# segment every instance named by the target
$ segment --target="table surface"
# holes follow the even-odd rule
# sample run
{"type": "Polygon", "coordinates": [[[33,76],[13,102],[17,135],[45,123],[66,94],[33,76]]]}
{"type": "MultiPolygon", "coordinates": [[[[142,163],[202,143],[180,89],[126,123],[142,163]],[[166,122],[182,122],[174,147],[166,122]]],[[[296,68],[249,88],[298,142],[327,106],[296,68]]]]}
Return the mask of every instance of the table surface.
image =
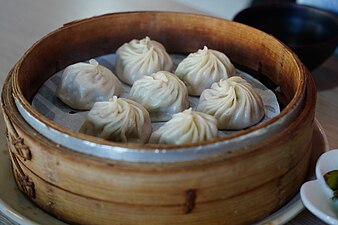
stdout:
{"type": "MultiPolygon", "coordinates": [[[[59,1],[47,0],[43,1],[37,0],[0,0],[0,87],[11,68],[31,45],[49,32],[57,28],[70,21],[110,12],[142,10],[160,10],[190,12],[211,15],[228,19],[232,19],[237,12],[249,5],[250,0],[229,0],[225,1],[219,0],[212,1],[202,0],[126,0],[122,1],[114,0],[106,1],[58,0],[59,1]]],[[[331,56],[321,67],[311,72],[316,82],[318,94],[316,110],[316,116],[326,133],[329,143],[330,149],[338,148],[338,115],[337,111],[338,105],[338,54],[331,56]]],[[[325,224],[305,210],[287,224],[325,224]]],[[[0,115],[0,150],[6,149],[6,145],[2,115],[0,115]]],[[[0,224],[16,224],[8,218],[6,218],[0,211],[0,224]]]]}

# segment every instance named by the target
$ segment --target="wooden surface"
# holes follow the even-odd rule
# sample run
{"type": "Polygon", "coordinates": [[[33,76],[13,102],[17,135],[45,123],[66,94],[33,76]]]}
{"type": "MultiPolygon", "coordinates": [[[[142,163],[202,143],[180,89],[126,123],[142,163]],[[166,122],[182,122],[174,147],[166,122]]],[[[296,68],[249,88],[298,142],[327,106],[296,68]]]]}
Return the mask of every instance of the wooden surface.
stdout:
{"type": "MultiPolygon", "coordinates": [[[[214,1],[214,3],[206,5],[203,1],[177,1],[152,1],[148,0],[138,1],[134,0],[124,1],[82,1],[78,0],[66,1],[54,1],[50,0],[46,1],[30,0],[23,1],[17,0],[0,0],[0,77],[1,87],[6,76],[10,69],[27,49],[36,41],[49,32],[59,27],[63,24],[70,21],[110,12],[147,9],[148,10],[163,10],[180,11],[200,13],[219,16],[230,19],[238,11],[246,6],[247,1],[214,1]],[[222,12],[221,7],[225,8],[223,16],[222,12]]],[[[316,107],[317,118],[324,128],[328,138],[331,149],[338,148],[338,112],[337,114],[338,103],[337,99],[338,93],[338,56],[334,55],[326,63],[312,73],[316,81],[318,92],[317,109],[316,107]]],[[[287,224],[324,224],[314,217],[306,209],[303,212],[287,224]]],[[[1,114],[0,130],[1,128],[0,141],[0,149],[6,149],[4,127],[1,114]]],[[[0,215],[0,224],[12,224],[1,213],[0,215]]]]}

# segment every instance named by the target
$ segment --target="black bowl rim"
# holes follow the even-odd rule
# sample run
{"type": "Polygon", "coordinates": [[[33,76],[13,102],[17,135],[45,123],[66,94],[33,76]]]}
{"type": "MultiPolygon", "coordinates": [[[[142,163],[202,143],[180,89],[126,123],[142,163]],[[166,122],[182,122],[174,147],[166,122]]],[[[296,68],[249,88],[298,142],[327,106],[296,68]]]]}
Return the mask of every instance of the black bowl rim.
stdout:
{"type": "MultiPolygon", "coordinates": [[[[243,17],[244,15],[247,19],[247,17],[255,14],[257,10],[262,10],[277,9],[277,8],[281,9],[285,9],[290,10],[288,9],[306,10],[311,12],[314,13],[320,14],[326,17],[331,19],[337,26],[337,30],[338,30],[338,15],[332,12],[316,7],[308,5],[295,3],[286,2],[282,2],[276,3],[277,2],[273,3],[261,3],[251,6],[240,11],[233,17],[233,21],[240,23],[242,23],[242,22],[238,20],[239,17],[243,17]]],[[[336,48],[338,44],[338,31],[337,35],[324,41],[316,43],[308,44],[296,45],[289,47],[292,49],[298,49],[311,46],[314,47],[319,47],[323,45],[333,44],[336,43],[336,48]]],[[[250,25],[243,23],[243,24],[254,27],[250,25]]],[[[274,36],[275,38],[279,39],[278,37],[274,36]]],[[[261,30],[262,31],[266,33],[265,31],[261,30]]]]}

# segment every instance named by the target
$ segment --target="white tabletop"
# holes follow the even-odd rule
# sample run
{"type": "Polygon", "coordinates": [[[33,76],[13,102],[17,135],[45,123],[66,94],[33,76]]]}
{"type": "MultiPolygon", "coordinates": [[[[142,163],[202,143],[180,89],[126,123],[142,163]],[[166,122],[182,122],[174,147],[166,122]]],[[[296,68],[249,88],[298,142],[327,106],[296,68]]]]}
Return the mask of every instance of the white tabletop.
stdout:
{"type": "MultiPolygon", "coordinates": [[[[250,0],[216,0],[212,1],[204,0],[125,0],[114,0],[106,1],[100,0],[94,1],[72,0],[53,0],[0,0],[0,88],[2,86],[7,74],[11,68],[31,45],[49,32],[61,26],[65,23],[78,19],[85,18],[110,12],[144,10],[154,10],[171,11],[190,12],[215,16],[227,19],[232,19],[237,12],[249,5],[250,0]]],[[[338,112],[337,114],[338,103],[337,99],[338,93],[338,56],[334,55],[326,63],[312,73],[316,81],[318,91],[317,110],[316,117],[324,128],[328,138],[330,148],[338,148],[338,112]]],[[[287,224],[324,224],[305,210],[287,224]]],[[[0,111],[0,150],[7,149],[4,132],[4,126],[1,113],[0,111]]],[[[0,212],[0,224],[14,224],[0,212]]]]}

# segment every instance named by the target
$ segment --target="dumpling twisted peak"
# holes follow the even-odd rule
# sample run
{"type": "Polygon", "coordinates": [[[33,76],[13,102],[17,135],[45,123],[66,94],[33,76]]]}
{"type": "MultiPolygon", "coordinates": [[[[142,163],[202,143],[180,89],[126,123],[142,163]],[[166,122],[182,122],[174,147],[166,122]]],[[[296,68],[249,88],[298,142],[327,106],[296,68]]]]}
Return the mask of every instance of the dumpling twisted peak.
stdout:
{"type": "Polygon", "coordinates": [[[149,75],[156,72],[164,70],[165,71],[170,71],[173,66],[172,60],[166,51],[165,47],[160,43],[156,41],[150,39],[148,36],[143,39],[139,40],[134,39],[128,43],[123,44],[116,52],[116,73],[119,78],[124,82],[131,85],[143,75],[149,75]]]}
{"type": "Polygon", "coordinates": [[[215,118],[207,114],[200,112],[192,111],[191,107],[190,109],[184,111],[173,115],[172,119],[167,122],[151,135],[150,139],[150,143],[167,144],[179,145],[180,144],[189,144],[202,142],[214,138],[218,136],[217,122],[215,118]]]}
{"type": "Polygon", "coordinates": [[[169,72],[165,71],[160,71],[147,76],[142,76],[139,80],[135,81],[129,93],[132,99],[141,104],[147,109],[150,114],[152,121],[166,121],[170,119],[172,114],[180,112],[189,107],[188,94],[187,88],[182,81],[173,74],[169,72]]]}
{"type": "Polygon", "coordinates": [[[115,96],[107,102],[97,102],[89,112],[79,132],[112,141],[123,142],[146,143],[148,140],[152,131],[151,123],[149,113],[145,110],[143,106],[131,100],[122,98],[118,98],[115,96]]]}
{"type": "Polygon", "coordinates": [[[202,93],[196,110],[203,112],[213,116],[217,119],[218,127],[220,129],[243,129],[251,126],[259,122],[264,117],[264,107],[262,99],[258,93],[253,89],[250,83],[238,76],[234,76],[227,79],[223,79],[211,85],[211,89],[207,89],[202,93]]]}
{"type": "Polygon", "coordinates": [[[95,102],[100,101],[106,101],[113,96],[115,95],[119,96],[122,91],[122,87],[120,82],[110,70],[103,66],[99,65],[97,61],[92,58],[87,64],[82,62],[70,65],[64,71],[62,75],[61,82],[57,88],[56,92],[56,96],[60,98],[63,102],[72,108],[82,110],[88,110],[93,106],[95,102]]]}
{"type": "Polygon", "coordinates": [[[227,56],[221,52],[214,50],[208,49],[205,45],[204,48],[197,51],[197,52],[189,54],[178,66],[175,73],[187,86],[189,93],[189,95],[198,96],[202,93],[202,91],[211,87],[212,83],[217,82],[221,79],[225,79],[234,75],[235,73],[235,69],[227,56]]]}

